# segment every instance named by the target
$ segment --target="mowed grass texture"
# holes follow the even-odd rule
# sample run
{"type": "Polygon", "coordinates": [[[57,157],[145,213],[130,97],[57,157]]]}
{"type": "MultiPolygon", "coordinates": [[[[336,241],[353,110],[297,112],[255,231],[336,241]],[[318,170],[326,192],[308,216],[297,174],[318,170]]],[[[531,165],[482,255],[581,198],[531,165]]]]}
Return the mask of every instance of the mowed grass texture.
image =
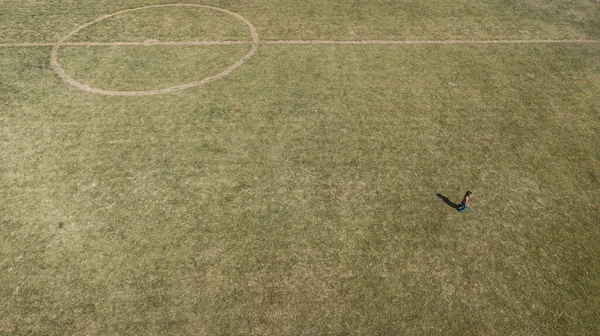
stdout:
{"type": "MultiPolygon", "coordinates": [[[[245,0],[169,1],[139,0],[97,0],[89,2],[45,0],[3,0],[0,15],[0,42],[15,42],[54,41],[67,34],[73,27],[93,20],[101,16],[127,9],[151,5],[177,3],[196,3],[223,8],[241,14],[256,26],[263,39],[337,39],[341,40],[384,39],[418,40],[437,39],[514,39],[537,38],[541,39],[596,38],[600,35],[600,4],[593,0],[557,0],[544,2],[535,0],[478,1],[410,0],[374,0],[370,1],[332,0],[307,0],[303,1],[275,0],[253,1],[250,6],[245,0]]],[[[184,21],[198,15],[207,15],[197,10],[191,10],[181,17],[184,21]]],[[[135,13],[136,18],[143,18],[148,11],[135,13]]],[[[170,9],[164,13],[172,13],[178,9],[170,9]]],[[[164,17],[158,15],[159,21],[164,17]]]]}
{"type": "MultiPolygon", "coordinates": [[[[62,81],[49,66],[50,48],[0,48],[0,198],[0,334],[15,335],[296,335],[300,334],[409,335],[598,335],[600,308],[600,134],[600,44],[538,45],[285,46],[264,44],[246,64],[228,76],[207,85],[170,94],[141,97],[114,97],[86,93],[62,81]],[[472,209],[460,215],[435,194],[442,194],[457,203],[466,189],[473,190],[472,209]]],[[[161,76],[173,81],[187,80],[188,70],[167,78],[167,67],[136,65],[137,78],[121,77],[119,52],[131,59],[165,48],[186,66],[197,64],[199,74],[208,69],[189,48],[201,48],[208,59],[233,46],[188,47],[138,46],[98,55],[107,74],[97,78],[100,87],[125,83],[154,88],[161,76]]],[[[61,47],[69,71],[84,77],[94,73],[88,49],[111,50],[117,47],[61,47]]],[[[97,2],[88,9],[72,10],[80,25],[107,13],[138,6],[138,2],[97,2]],[[102,5],[111,9],[91,13],[102,5]]],[[[264,30],[251,15],[266,5],[222,2],[213,4],[239,13],[264,30]]],[[[365,7],[383,13],[389,4],[375,2],[365,7]]],[[[51,8],[59,3],[37,1],[37,6],[51,8]]],[[[24,11],[15,2],[6,2],[12,11],[24,11]]],[[[275,8],[271,20],[284,21],[275,8]]],[[[593,19],[567,27],[587,26],[593,19]]],[[[587,1],[572,6],[592,6],[587,1]]]]}
{"type": "Polygon", "coordinates": [[[92,87],[104,89],[125,91],[130,90],[154,90],[202,80],[207,77],[217,75],[239,60],[247,54],[251,47],[246,45],[213,45],[209,46],[101,46],[87,47],[64,47],[60,48],[59,60],[61,65],[71,77],[92,87]]]}
{"type": "Polygon", "coordinates": [[[173,42],[178,41],[228,41],[251,40],[249,29],[245,23],[232,15],[212,8],[192,6],[171,6],[169,7],[150,7],[121,13],[107,18],[85,28],[72,37],[72,41],[96,42],[129,41],[139,42],[151,37],[152,40],[173,42]]]}

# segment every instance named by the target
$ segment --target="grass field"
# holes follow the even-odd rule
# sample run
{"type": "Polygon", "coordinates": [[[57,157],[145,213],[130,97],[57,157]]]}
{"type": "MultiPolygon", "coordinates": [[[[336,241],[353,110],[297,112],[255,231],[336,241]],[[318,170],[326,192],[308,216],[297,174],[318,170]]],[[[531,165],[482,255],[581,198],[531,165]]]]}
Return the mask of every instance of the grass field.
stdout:
{"type": "MultiPolygon", "coordinates": [[[[229,0],[200,2],[239,14],[255,26],[261,41],[257,52],[233,72],[203,85],[171,93],[142,96],[114,96],[87,92],[64,81],[53,69],[50,56],[53,44],[83,24],[123,10],[170,2],[133,0],[62,1],[54,0],[0,0],[0,335],[600,335],[600,42],[600,3],[594,0],[558,1],[353,1],[229,0]],[[460,214],[446,203],[459,202],[467,189],[473,191],[472,209],[460,214]],[[322,41],[422,41],[414,44],[335,44],[322,41]],[[449,40],[469,43],[429,44],[449,40]]],[[[201,7],[158,7],[123,13],[92,24],[66,41],[96,45],[60,45],[57,56],[67,75],[86,86],[113,91],[156,90],[192,82],[220,73],[252,49],[248,43],[201,45],[152,45],[156,42],[251,41],[247,25],[229,14],[201,7]],[[122,45],[111,42],[155,42],[122,45]]]]}

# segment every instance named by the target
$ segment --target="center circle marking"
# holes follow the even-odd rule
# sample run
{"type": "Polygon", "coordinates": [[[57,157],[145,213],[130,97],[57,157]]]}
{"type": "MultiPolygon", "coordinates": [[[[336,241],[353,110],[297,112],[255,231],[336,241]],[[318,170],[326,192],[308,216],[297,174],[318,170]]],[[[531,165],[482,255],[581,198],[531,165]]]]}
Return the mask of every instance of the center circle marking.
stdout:
{"type": "Polygon", "coordinates": [[[237,13],[224,9],[216,7],[198,4],[165,4],[163,5],[153,5],[124,10],[110,14],[105,15],[87,23],[81,25],[76,28],[63,37],[59,39],[52,49],[50,62],[53,69],[60,77],[68,83],[82,90],[99,94],[118,96],[128,96],[151,95],[173,92],[199,86],[206,83],[219,79],[229,74],[234,70],[242,65],[251,57],[256,53],[260,41],[258,36],[258,32],[252,23],[237,13]],[[188,83],[157,90],[139,91],[116,91],[99,89],[79,82],[74,79],[67,74],[58,61],[58,51],[61,45],[80,31],[85,28],[113,16],[144,9],[155,8],[161,7],[196,7],[219,11],[232,16],[246,25],[249,29],[252,37],[251,50],[238,61],[217,75],[207,77],[199,81],[188,83]]]}

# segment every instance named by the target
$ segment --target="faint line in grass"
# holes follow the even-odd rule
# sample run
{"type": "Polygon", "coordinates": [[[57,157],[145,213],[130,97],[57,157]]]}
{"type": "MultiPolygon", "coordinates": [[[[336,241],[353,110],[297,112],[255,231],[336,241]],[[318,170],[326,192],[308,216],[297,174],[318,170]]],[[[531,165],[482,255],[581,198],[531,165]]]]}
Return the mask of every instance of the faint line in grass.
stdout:
{"type": "Polygon", "coordinates": [[[332,40],[271,40],[261,41],[260,44],[265,45],[348,45],[416,45],[437,44],[441,45],[454,44],[540,44],[563,43],[600,43],[600,40],[571,39],[573,40],[338,40],[340,41],[332,40]]]}
{"type": "Polygon", "coordinates": [[[584,44],[589,44],[600,43],[600,40],[588,39],[568,39],[564,40],[262,40],[257,42],[251,41],[179,41],[175,42],[161,41],[125,42],[57,42],[53,43],[49,42],[13,43],[0,43],[0,47],[39,47],[72,46],[200,46],[223,45],[252,45],[256,44],[261,45],[425,45],[429,44],[436,45],[465,44],[551,44],[570,43],[575,44],[579,43],[584,44]]]}
{"type": "MultiPolygon", "coordinates": [[[[178,91],[197,86],[219,79],[229,74],[234,70],[242,65],[251,57],[256,53],[260,40],[256,29],[251,22],[238,14],[222,8],[197,4],[167,4],[163,5],[153,5],[124,10],[103,16],[87,23],[80,25],[63,37],[56,43],[52,47],[50,61],[52,67],[56,74],[68,83],[82,90],[99,94],[117,96],[130,96],[153,95],[178,91]],[[106,90],[95,88],[77,81],[70,77],[62,67],[58,60],[58,50],[67,40],[83,29],[94,24],[111,17],[129,12],[151,8],[174,7],[191,7],[204,8],[222,12],[232,16],[243,23],[249,28],[252,39],[249,44],[252,49],[238,61],[220,73],[203,79],[199,81],[188,83],[157,90],[139,91],[122,91],[106,90]]],[[[150,46],[160,45],[161,41],[152,40],[148,40],[143,42],[107,42],[99,45],[110,45],[114,46],[135,45],[152,45],[150,46]]],[[[212,41],[199,41],[197,45],[207,45],[212,41]]],[[[177,45],[176,42],[168,42],[168,45],[177,45]]],[[[188,43],[178,45],[193,45],[188,43]]],[[[218,44],[214,41],[213,45],[218,44]]],[[[223,41],[226,42],[234,42],[232,41],[223,41]]]]}
{"type": "Polygon", "coordinates": [[[594,39],[538,40],[404,40],[274,40],[260,41],[257,30],[250,21],[238,14],[222,8],[198,4],[161,4],[128,9],[105,15],[77,27],[54,43],[39,42],[23,43],[0,43],[0,47],[51,47],[50,63],[56,74],[68,83],[82,90],[105,95],[131,96],[152,95],[177,91],[201,85],[224,77],[243,64],[256,53],[259,45],[439,45],[462,44],[544,44],[567,43],[600,43],[600,40],[594,39]],[[98,89],[76,81],[67,74],[58,61],[58,51],[60,47],[67,46],[210,46],[213,45],[251,45],[251,50],[238,61],[217,75],[211,76],[198,81],[170,87],[164,89],[143,91],[118,91],[98,89]],[[252,41],[192,41],[166,42],[155,40],[149,40],[138,42],[68,42],[66,41],[83,29],[108,18],[129,12],[151,8],[172,7],[187,7],[204,8],[219,11],[230,15],[243,22],[250,29],[252,41]]]}

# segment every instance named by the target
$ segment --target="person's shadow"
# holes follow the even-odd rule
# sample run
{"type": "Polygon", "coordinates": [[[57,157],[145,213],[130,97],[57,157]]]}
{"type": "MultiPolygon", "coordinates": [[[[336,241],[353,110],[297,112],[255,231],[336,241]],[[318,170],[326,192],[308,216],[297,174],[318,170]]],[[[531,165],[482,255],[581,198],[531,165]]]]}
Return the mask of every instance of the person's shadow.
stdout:
{"type": "Polygon", "coordinates": [[[459,205],[449,200],[446,196],[442,195],[439,193],[437,193],[436,196],[440,198],[444,201],[444,203],[451,207],[455,209],[458,209],[459,205]]]}

